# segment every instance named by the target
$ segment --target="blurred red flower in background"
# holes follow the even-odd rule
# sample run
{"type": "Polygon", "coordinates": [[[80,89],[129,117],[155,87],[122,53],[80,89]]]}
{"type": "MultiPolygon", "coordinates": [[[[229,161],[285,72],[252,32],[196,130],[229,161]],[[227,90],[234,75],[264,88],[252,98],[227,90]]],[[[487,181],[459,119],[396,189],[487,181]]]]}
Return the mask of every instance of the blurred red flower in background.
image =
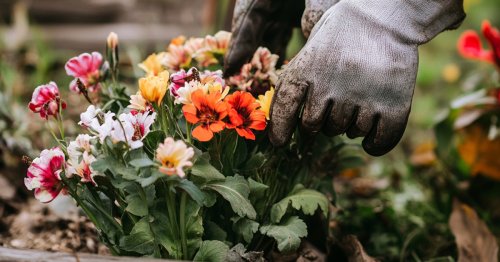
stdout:
{"type": "Polygon", "coordinates": [[[479,60],[491,63],[495,65],[500,68],[500,33],[497,28],[492,27],[489,21],[484,21],[482,27],[482,33],[487,40],[492,49],[492,50],[483,49],[479,35],[474,30],[468,30],[463,33],[460,38],[458,42],[458,49],[460,54],[466,58],[479,60]]]}

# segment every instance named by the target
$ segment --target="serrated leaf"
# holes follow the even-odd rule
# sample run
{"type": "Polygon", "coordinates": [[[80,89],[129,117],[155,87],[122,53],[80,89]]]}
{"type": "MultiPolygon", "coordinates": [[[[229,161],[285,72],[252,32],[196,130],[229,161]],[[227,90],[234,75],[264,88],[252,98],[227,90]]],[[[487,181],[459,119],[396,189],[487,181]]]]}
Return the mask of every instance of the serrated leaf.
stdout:
{"type": "Polygon", "coordinates": [[[220,180],[224,180],[224,175],[218,170],[213,166],[210,163],[208,154],[204,154],[199,158],[197,159],[192,168],[191,173],[193,175],[203,179],[204,180],[208,182],[211,181],[220,180]]]}
{"type": "Polygon", "coordinates": [[[242,217],[246,216],[251,219],[256,219],[256,212],[254,208],[250,202],[248,198],[250,190],[248,183],[242,176],[237,175],[233,177],[226,177],[225,181],[215,182],[206,185],[205,187],[213,190],[217,192],[225,199],[230,203],[231,207],[235,213],[242,217]]]}
{"type": "Polygon", "coordinates": [[[207,241],[203,241],[199,250],[193,260],[195,261],[216,262],[225,261],[229,248],[226,244],[220,241],[214,240],[209,240],[207,241]]]}
{"type": "Polygon", "coordinates": [[[246,243],[250,243],[252,241],[254,233],[258,231],[259,227],[259,223],[255,221],[245,218],[237,217],[237,218],[233,220],[233,230],[240,235],[241,235],[246,243]]]}
{"type": "Polygon", "coordinates": [[[288,206],[291,204],[292,208],[297,210],[301,210],[304,214],[309,215],[314,215],[315,212],[319,207],[322,211],[326,218],[327,215],[329,202],[327,197],[323,194],[317,191],[311,189],[307,189],[302,185],[298,183],[289,195],[277,203],[272,206],[271,211],[271,220],[275,223],[279,223],[280,221],[287,211],[288,206]]]}
{"type": "Polygon", "coordinates": [[[307,237],[307,226],[299,217],[293,216],[289,218],[285,222],[278,225],[265,225],[260,228],[260,232],[263,234],[273,238],[277,241],[278,250],[284,253],[294,252],[300,245],[302,237],[307,237]]]}
{"type": "Polygon", "coordinates": [[[128,236],[125,236],[120,239],[120,248],[127,251],[136,252],[143,255],[150,255],[154,253],[155,247],[155,241],[153,233],[151,232],[147,218],[143,218],[136,223],[131,232],[128,236]]]}

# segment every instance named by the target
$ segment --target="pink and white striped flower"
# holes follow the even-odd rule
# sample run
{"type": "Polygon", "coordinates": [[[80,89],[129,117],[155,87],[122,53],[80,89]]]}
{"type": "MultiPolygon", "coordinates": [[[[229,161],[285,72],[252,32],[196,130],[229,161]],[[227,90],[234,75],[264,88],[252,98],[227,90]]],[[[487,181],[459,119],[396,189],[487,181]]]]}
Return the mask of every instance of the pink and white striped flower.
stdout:
{"type": "Polygon", "coordinates": [[[56,148],[43,150],[38,158],[34,159],[27,171],[27,177],[23,180],[28,190],[34,190],[35,198],[44,203],[49,202],[56,198],[63,189],[63,184],[61,180],[60,174],[63,170],[65,162],[65,157],[61,149],[56,147],[56,148]]]}
{"type": "Polygon", "coordinates": [[[167,175],[178,175],[180,178],[185,176],[184,168],[193,166],[191,160],[194,155],[194,150],[190,147],[188,148],[186,144],[181,140],[176,141],[171,137],[169,137],[164,140],[164,143],[161,143],[156,151],[156,158],[161,164],[159,171],[167,175]]]}
{"type": "Polygon", "coordinates": [[[72,58],[66,63],[65,68],[68,75],[76,78],[70,83],[70,89],[75,92],[80,93],[80,91],[77,85],[77,78],[84,84],[86,89],[90,92],[96,91],[100,88],[101,74],[100,69],[103,63],[103,58],[101,54],[97,52],[92,52],[92,54],[84,53],[72,58]]]}
{"type": "Polygon", "coordinates": [[[61,108],[64,109],[66,108],[66,102],[61,101],[58,87],[55,82],[51,82],[44,85],[39,86],[35,89],[33,93],[31,102],[29,104],[29,109],[35,113],[39,113],[42,118],[48,119],[49,116],[57,116],[61,108]]]}
{"type": "Polygon", "coordinates": [[[110,134],[112,141],[116,143],[121,141],[127,143],[131,149],[139,148],[143,146],[142,140],[150,131],[151,126],[155,120],[156,114],[154,111],[152,114],[146,113],[140,113],[136,114],[128,113],[124,113],[119,116],[119,120],[113,121],[113,129],[110,134]]]}

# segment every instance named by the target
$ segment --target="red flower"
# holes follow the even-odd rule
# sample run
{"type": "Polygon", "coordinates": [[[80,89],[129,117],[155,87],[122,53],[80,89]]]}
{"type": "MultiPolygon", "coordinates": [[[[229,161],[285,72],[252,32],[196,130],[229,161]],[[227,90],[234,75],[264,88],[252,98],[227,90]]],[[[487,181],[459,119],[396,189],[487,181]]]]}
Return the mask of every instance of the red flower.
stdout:
{"type": "Polygon", "coordinates": [[[208,141],[212,139],[214,133],[220,132],[225,128],[225,124],[222,120],[227,116],[227,104],[223,101],[221,101],[221,92],[206,94],[200,89],[193,92],[191,95],[192,104],[187,104],[183,106],[183,112],[187,122],[198,125],[192,132],[193,137],[194,137],[200,141],[208,141]]]}
{"type": "Polygon", "coordinates": [[[34,159],[27,171],[27,176],[24,180],[26,186],[28,190],[34,190],[35,198],[44,203],[50,202],[57,197],[63,188],[63,184],[60,177],[60,173],[62,172],[65,161],[64,153],[57,146],[56,148],[43,150],[38,158],[34,159]]]}
{"type": "Polygon", "coordinates": [[[483,49],[479,35],[475,31],[469,30],[464,32],[461,36],[458,42],[458,49],[460,54],[466,58],[479,60],[495,64],[500,67],[500,34],[497,29],[491,27],[490,23],[487,21],[483,21],[482,32],[485,37],[492,48],[492,50],[483,49]]]}
{"type": "Polygon", "coordinates": [[[251,140],[255,140],[255,135],[251,130],[264,130],[266,126],[266,120],[265,113],[262,111],[257,109],[260,105],[250,93],[241,91],[237,91],[232,94],[226,97],[225,101],[230,105],[229,113],[229,122],[226,126],[231,129],[236,129],[237,133],[241,136],[251,140]]]}
{"type": "Polygon", "coordinates": [[[39,113],[42,118],[48,119],[48,115],[56,116],[58,113],[60,108],[58,107],[62,106],[62,110],[66,108],[66,104],[60,100],[58,85],[54,82],[47,83],[49,84],[39,86],[35,89],[33,93],[31,102],[29,104],[29,109],[35,113],[39,113]]]}
{"type": "Polygon", "coordinates": [[[495,28],[491,27],[489,21],[484,21],[482,27],[482,31],[484,36],[485,36],[489,43],[492,48],[493,55],[495,63],[500,67],[500,32],[495,28]]]}

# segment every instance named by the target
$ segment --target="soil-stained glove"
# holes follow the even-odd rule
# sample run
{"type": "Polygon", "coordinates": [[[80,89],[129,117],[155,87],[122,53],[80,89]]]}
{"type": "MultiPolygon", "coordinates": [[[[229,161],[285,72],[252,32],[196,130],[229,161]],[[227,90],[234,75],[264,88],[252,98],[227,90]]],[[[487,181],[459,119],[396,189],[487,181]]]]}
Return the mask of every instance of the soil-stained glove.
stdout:
{"type": "Polygon", "coordinates": [[[399,142],[405,129],[411,105],[418,64],[418,45],[425,43],[444,30],[456,28],[465,17],[462,0],[342,0],[327,11],[314,28],[306,45],[287,66],[279,77],[277,89],[271,111],[270,138],[275,145],[283,145],[289,140],[299,119],[303,128],[310,132],[316,132],[322,129],[328,134],[335,135],[346,133],[350,138],[364,136],[363,145],[366,152],[375,156],[383,155],[389,151],[399,142]]]}
{"type": "Polygon", "coordinates": [[[301,28],[303,33],[306,38],[308,38],[314,26],[320,19],[325,12],[340,0],[306,0],[306,7],[303,14],[301,21],[301,28]]]}

